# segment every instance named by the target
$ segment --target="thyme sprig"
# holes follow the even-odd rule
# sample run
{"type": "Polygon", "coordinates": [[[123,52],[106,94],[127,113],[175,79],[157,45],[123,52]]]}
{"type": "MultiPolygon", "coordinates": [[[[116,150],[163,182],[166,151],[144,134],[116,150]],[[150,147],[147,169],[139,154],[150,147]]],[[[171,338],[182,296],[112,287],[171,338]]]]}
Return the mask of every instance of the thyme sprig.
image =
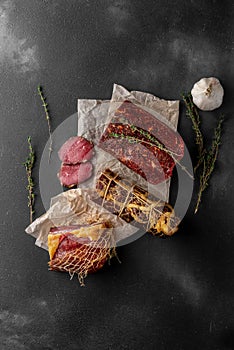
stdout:
{"type": "Polygon", "coordinates": [[[51,120],[48,108],[48,103],[46,102],[46,98],[43,92],[42,86],[38,85],[37,90],[42,102],[42,106],[43,106],[47,123],[48,127],[49,136],[50,140],[49,149],[49,155],[48,162],[50,161],[52,150],[53,152],[53,143],[52,139],[51,124],[51,120]]]}
{"type": "Polygon", "coordinates": [[[214,132],[214,136],[211,147],[210,148],[205,154],[203,160],[203,167],[202,171],[200,175],[200,184],[199,188],[198,197],[195,209],[195,213],[198,211],[202,196],[203,191],[207,188],[210,178],[214,170],[216,161],[218,156],[219,147],[221,143],[222,124],[224,120],[224,116],[222,114],[218,121],[217,127],[216,127],[214,132]]]}
{"type": "Polygon", "coordinates": [[[192,121],[192,125],[193,129],[195,132],[195,141],[197,146],[198,152],[198,158],[197,163],[194,168],[194,170],[195,174],[197,170],[202,163],[204,159],[206,151],[204,148],[204,144],[203,137],[200,127],[201,121],[200,122],[200,117],[198,111],[193,102],[191,93],[187,94],[188,95],[182,94],[182,96],[183,100],[186,106],[186,114],[190,119],[192,121]]]}
{"type": "MultiPolygon", "coordinates": [[[[169,155],[173,157],[174,156],[178,156],[180,155],[172,151],[167,149],[161,142],[147,131],[137,127],[134,125],[130,125],[131,129],[138,132],[150,141],[152,141],[153,142],[149,143],[150,145],[154,146],[156,145],[158,149],[162,150],[169,154],[169,155]]],[[[141,141],[144,142],[144,140],[141,141]]]]}
{"type": "Polygon", "coordinates": [[[192,126],[195,133],[195,138],[197,146],[198,152],[198,159],[197,163],[194,168],[194,172],[201,168],[198,175],[199,179],[199,187],[197,200],[195,208],[195,214],[198,210],[201,202],[203,192],[204,192],[208,185],[212,174],[214,170],[216,161],[218,156],[219,147],[221,143],[222,124],[224,119],[223,114],[219,119],[217,125],[214,131],[214,135],[212,143],[210,148],[206,149],[204,145],[204,140],[203,135],[201,129],[201,124],[200,117],[198,111],[193,102],[192,97],[190,92],[188,95],[182,94],[182,97],[186,107],[186,114],[192,122],[192,126]]]}
{"type": "Polygon", "coordinates": [[[28,192],[28,203],[30,218],[30,222],[31,224],[33,220],[34,208],[34,202],[35,198],[34,189],[34,184],[32,176],[32,171],[34,166],[35,160],[35,153],[32,147],[31,141],[31,137],[29,135],[27,139],[29,150],[29,154],[26,160],[23,164],[26,170],[27,180],[28,184],[27,184],[26,188],[28,192]]]}

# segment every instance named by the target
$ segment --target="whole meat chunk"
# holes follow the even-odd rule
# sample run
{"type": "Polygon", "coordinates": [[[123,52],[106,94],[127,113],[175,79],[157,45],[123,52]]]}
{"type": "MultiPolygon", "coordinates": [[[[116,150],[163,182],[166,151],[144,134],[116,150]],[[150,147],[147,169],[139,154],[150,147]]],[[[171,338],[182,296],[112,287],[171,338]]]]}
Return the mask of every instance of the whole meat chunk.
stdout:
{"type": "Polygon", "coordinates": [[[126,100],[116,111],[101,137],[98,146],[102,149],[110,154],[132,170],[144,178],[150,183],[155,185],[164,181],[172,176],[173,169],[175,165],[184,155],[184,143],[179,134],[174,131],[168,126],[152,115],[138,106],[126,100]]]}
{"type": "Polygon", "coordinates": [[[74,164],[86,162],[92,158],[94,154],[93,143],[83,137],[79,136],[75,136],[70,138],[63,144],[58,153],[60,159],[63,163],[68,164],[74,164]]]}

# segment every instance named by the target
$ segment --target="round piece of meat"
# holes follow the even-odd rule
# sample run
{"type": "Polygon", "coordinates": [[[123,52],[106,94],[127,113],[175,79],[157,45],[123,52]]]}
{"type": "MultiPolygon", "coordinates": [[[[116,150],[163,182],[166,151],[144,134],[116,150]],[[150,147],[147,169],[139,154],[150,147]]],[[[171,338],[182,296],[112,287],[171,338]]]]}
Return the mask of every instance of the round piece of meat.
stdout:
{"type": "Polygon", "coordinates": [[[84,182],[91,177],[92,173],[93,165],[89,162],[85,162],[87,163],[83,163],[72,165],[62,163],[58,176],[59,179],[61,184],[62,185],[66,187],[72,187],[79,184],[84,182]]]}
{"type": "Polygon", "coordinates": [[[63,163],[68,164],[74,164],[81,163],[85,162],[89,160],[93,157],[94,153],[93,143],[89,141],[83,137],[79,136],[75,136],[70,138],[63,144],[58,153],[60,159],[63,163]]]}

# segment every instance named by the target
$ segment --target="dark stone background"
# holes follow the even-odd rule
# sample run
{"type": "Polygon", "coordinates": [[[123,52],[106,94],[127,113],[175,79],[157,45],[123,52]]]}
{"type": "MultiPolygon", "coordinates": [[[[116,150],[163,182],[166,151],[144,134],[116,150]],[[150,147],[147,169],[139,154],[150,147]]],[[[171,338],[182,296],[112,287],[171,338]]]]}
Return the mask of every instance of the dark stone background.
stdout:
{"type": "MultiPolygon", "coordinates": [[[[0,266],[0,350],[64,349],[68,350],[93,349],[101,350],[138,349],[155,350],[234,349],[234,273],[234,230],[233,208],[234,120],[233,94],[234,88],[234,20],[234,1],[202,0],[153,1],[101,0],[0,0],[0,163],[1,167],[0,178],[1,187],[0,236],[1,261],[0,266]],[[193,215],[195,196],[178,232],[172,239],[164,240],[147,235],[129,245],[119,248],[119,254],[122,264],[114,261],[98,273],[87,278],[85,288],[81,288],[75,277],[71,282],[68,275],[47,271],[48,253],[34,245],[34,239],[23,232],[28,223],[28,215],[25,171],[22,165],[28,152],[26,138],[31,134],[37,158],[34,175],[36,187],[36,217],[44,212],[38,186],[38,175],[40,158],[48,137],[46,121],[36,90],[38,83],[43,84],[50,107],[54,130],[64,119],[76,112],[76,98],[110,98],[113,82],[124,85],[129,89],[148,91],[166,99],[179,99],[181,91],[190,91],[194,82],[205,76],[217,76],[225,87],[225,100],[220,110],[202,114],[203,130],[209,142],[218,115],[224,111],[226,115],[223,140],[216,169],[209,187],[204,196],[201,208],[197,216],[193,215]]],[[[183,137],[194,160],[197,155],[191,125],[181,104],[179,131],[183,137]]]]}

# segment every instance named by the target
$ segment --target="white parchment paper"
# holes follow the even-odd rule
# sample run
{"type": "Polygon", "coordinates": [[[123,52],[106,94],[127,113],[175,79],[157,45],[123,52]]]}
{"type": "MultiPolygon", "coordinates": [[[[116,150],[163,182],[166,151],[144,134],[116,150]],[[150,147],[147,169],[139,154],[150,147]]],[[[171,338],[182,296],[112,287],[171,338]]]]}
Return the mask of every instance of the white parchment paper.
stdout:
{"type": "Polygon", "coordinates": [[[26,228],[26,232],[36,238],[35,244],[40,247],[48,250],[47,240],[50,229],[52,227],[76,225],[85,225],[98,222],[108,222],[112,223],[114,239],[116,243],[134,234],[138,229],[126,223],[115,215],[106,210],[91,200],[90,201],[91,190],[73,189],[58,195],[51,200],[51,205],[49,209],[45,214],[38,218],[30,225],[26,228]]]}

